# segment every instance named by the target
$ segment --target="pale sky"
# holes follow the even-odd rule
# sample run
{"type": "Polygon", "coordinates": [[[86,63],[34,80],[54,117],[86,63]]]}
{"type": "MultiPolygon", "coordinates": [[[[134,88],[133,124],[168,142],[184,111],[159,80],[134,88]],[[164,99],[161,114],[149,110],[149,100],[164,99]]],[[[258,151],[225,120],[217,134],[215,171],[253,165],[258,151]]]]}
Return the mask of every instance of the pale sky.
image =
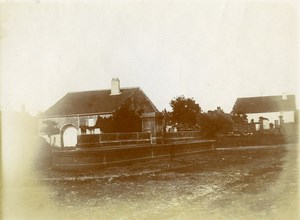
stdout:
{"type": "Polygon", "coordinates": [[[15,3],[6,3],[1,1],[0,63],[1,81],[1,109],[20,111],[22,103],[31,114],[46,110],[69,91],[79,91],[108,89],[112,78],[117,77],[121,80],[121,87],[140,87],[160,110],[165,108],[169,109],[169,103],[172,98],[181,95],[194,98],[204,111],[215,109],[220,106],[227,112],[231,111],[236,98],[240,97],[270,95],[297,94],[298,74],[298,5],[297,1],[242,1],[215,1],[211,0],[203,1],[149,1],[128,0],[90,1],[41,1],[23,1],[15,3]]]}

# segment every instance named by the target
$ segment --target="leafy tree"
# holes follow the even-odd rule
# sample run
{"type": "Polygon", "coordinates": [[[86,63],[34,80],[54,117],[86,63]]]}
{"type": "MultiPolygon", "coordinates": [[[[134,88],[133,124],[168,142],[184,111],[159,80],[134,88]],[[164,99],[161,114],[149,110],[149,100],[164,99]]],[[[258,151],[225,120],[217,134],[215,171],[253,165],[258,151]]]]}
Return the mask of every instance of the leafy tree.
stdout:
{"type": "Polygon", "coordinates": [[[232,118],[234,123],[246,123],[248,122],[247,115],[245,113],[238,111],[239,112],[233,111],[231,112],[232,118]]]}
{"type": "Polygon", "coordinates": [[[136,113],[135,112],[133,109],[131,109],[130,105],[126,104],[121,107],[121,108],[114,112],[113,116],[113,120],[114,128],[116,132],[137,132],[142,130],[142,121],[140,115],[136,113]]]}
{"type": "Polygon", "coordinates": [[[170,112],[170,120],[171,124],[175,125],[176,124],[177,125],[179,129],[196,129],[197,127],[197,118],[200,113],[201,113],[201,109],[199,105],[197,104],[193,98],[185,98],[183,95],[171,100],[170,105],[172,108],[172,112],[170,112]]]}
{"type": "Polygon", "coordinates": [[[51,137],[56,134],[59,134],[60,132],[59,128],[57,126],[57,122],[49,120],[43,121],[43,123],[45,126],[44,125],[41,129],[41,133],[47,135],[49,139],[51,145],[52,142],[51,137]]]}
{"type": "Polygon", "coordinates": [[[95,127],[99,127],[101,131],[106,132],[137,132],[142,131],[142,121],[140,116],[141,112],[137,113],[132,109],[130,103],[126,103],[120,107],[118,110],[114,112],[112,117],[106,118],[104,118],[98,117],[98,119],[95,127]]]}
{"type": "Polygon", "coordinates": [[[205,137],[215,137],[216,134],[221,133],[227,133],[227,132],[232,130],[232,125],[233,121],[230,115],[225,113],[222,111],[210,111],[210,112],[199,115],[198,119],[201,129],[202,132],[205,137]]]}
{"type": "Polygon", "coordinates": [[[100,128],[101,131],[105,133],[110,133],[115,132],[114,129],[113,123],[113,119],[112,117],[104,118],[101,117],[99,115],[95,125],[95,128],[100,128]]]}
{"type": "Polygon", "coordinates": [[[167,131],[166,130],[166,126],[171,124],[171,113],[169,112],[165,109],[162,111],[163,119],[163,132],[167,131]]]}

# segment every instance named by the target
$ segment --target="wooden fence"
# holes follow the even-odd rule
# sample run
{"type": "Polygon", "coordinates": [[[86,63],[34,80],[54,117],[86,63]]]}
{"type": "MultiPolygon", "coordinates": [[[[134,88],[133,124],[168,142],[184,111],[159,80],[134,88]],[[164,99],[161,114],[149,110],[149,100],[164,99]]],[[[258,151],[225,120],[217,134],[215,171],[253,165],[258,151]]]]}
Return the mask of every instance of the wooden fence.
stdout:
{"type": "Polygon", "coordinates": [[[94,134],[90,134],[78,135],[78,146],[81,147],[91,147],[112,146],[123,145],[150,144],[151,142],[151,133],[149,132],[130,132],[126,133],[110,133],[94,134]]]}
{"type": "Polygon", "coordinates": [[[199,131],[180,131],[178,132],[168,132],[164,133],[163,138],[163,143],[176,143],[189,142],[199,140],[201,139],[201,132],[199,131]]]}

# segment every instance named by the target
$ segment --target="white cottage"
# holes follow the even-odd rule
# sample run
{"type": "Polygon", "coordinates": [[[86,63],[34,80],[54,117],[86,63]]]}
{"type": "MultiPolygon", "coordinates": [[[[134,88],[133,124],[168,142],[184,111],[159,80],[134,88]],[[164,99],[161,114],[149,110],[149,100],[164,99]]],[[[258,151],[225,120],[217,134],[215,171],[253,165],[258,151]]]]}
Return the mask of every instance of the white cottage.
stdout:
{"type": "MultiPolygon", "coordinates": [[[[297,118],[295,95],[285,95],[281,96],[271,96],[251,97],[239,98],[237,99],[233,108],[233,112],[240,114],[246,114],[249,123],[251,122],[258,123],[261,121],[264,130],[269,129],[274,125],[274,128],[279,127],[285,124],[296,124],[297,118]]],[[[261,129],[258,125],[255,129],[261,129]]]]}
{"type": "Polygon", "coordinates": [[[68,93],[42,114],[42,115],[39,119],[39,124],[40,130],[45,125],[44,121],[51,121],[57,124],[59,130],[57,135],[54,134],[50,144],[58,147],[74,147],[77,143],[77,135],[93,133],[96,134],[102,132],[98,129],[86,130],[83,131],[82,127],[85,126],[92,129],[97,121],[98,117],[109,117],[124,104],[128,103],[136,113],[138,113],[142,116],[143,122],[143,131],[152,131],[156,125],[155,122],[155,117],[145,117],[150,113],[154,114],[158,112],[157,108],[139,87],[129,88],[121,88],[119,79],[117,78],[111,80],[111,88],[104,90],[73,92],[68,93]],[[151,123],[148,127],[149,119],[151,123]]]}

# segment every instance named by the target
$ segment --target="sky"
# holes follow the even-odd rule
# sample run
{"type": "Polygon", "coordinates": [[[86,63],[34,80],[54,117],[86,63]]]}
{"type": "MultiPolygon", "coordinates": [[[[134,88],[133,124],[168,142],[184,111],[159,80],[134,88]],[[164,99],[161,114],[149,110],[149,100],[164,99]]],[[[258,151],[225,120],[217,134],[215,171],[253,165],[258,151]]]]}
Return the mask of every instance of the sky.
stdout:
{"type": "MultiPolygon", "coordinates": [[[[166,0],[158,1],[142,0],[78,1],[4,1],[0,2],[0,40],[1,110],[20,111],[22,105],[26,105],[26,110],[33,115],[46,110],[68,92],[109,89],[112,78],[119,77],[122,87],[140,87],[160,110],[166,108],[170,110],[169,102],[174,98],[181,95],[189,98],[193,97],[204,111],[215,109],[219,106],[227,112],[231,111],[237,97],[242,97],[293,94],[299,93],[298,61],[298,1],[273,1],[269,0],[259,1],[248,0],[232,1],[219,0],[201,1],[166,0]]],[[[299,109],[299,99],[297,95],[297,106],[299,109]]]]}

